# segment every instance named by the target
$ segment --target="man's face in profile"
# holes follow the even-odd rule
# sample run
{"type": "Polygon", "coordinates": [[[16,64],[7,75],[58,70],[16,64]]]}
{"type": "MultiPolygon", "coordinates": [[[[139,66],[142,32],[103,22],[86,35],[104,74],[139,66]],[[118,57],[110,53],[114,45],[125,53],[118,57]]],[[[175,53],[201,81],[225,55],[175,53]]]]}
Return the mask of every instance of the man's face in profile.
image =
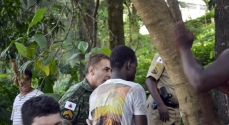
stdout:
{"type": "Polygon", "coordinates": [[[33,121],[32,125],[62,125],[62,120],[60,114],[61,113],[57,113],[55,114],[51,114],[47,116],[35,117],[33,121]]]}

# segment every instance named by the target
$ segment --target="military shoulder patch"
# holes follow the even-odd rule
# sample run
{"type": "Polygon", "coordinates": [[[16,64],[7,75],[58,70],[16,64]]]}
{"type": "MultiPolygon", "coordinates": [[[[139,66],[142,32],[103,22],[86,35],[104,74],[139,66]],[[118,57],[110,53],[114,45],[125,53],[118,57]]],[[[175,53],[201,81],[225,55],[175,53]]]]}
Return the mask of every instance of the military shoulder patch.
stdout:
{"type": "Polygon", "coordinates": [[[64,108],[74,111],[76,107],[76,104],[72,102],[68,101],[66,101],[64,108]]]}
{"type": "Polygon", "coordinates": [[[156,74],[158,73],[158,71],[156,67],[151,71],[151,73],[156,74]]]}
{"type": "Polygon", "coordinates": [[[162,60],[160,56],[157,60],[157,62],[162,63],[164,62],[162,60]]]}
{"type": "Polygon", "coordinates": [[[74,116],[74,115],[73,111],[72,111],[68,109],[63,109],[61,113],[61,116],[65,119],[72,121],[74,116]]]}
{"type": "Polygon", "coordinates": [[[160,69],[164,68],[163,67],[163,64],[158,62],[154,64],[154,66],[160,69]]]}

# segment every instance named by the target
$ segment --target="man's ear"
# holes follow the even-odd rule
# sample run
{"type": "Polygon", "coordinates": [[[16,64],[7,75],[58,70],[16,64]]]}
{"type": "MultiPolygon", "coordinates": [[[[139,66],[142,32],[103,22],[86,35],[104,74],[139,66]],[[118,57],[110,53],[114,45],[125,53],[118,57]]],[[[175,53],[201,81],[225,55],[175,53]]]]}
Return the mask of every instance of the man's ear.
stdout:
{"type": "Polygon", "coordinates": [[[126,68],[128,71],[131,67],[131,60],[130,60],[126,62],[126,68]]]}
{"type": "Polygon", "coordinates": [[[89,72],[88,70],[89,74],[94,75],[94,67],[91,66],[88,68],[89,72]]]}

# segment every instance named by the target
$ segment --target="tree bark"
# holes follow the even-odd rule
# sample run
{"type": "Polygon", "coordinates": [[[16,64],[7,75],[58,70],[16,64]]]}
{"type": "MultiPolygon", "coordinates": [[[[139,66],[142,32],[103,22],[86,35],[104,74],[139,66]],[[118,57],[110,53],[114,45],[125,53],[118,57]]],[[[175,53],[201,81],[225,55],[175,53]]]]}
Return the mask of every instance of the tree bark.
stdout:
{"type": "Polygon", "coordinates": [[[125,45],[123,22],[123,0],[108,0],[108,23],[109,33],[109,37],[110,49],[113,49],[115,46],[120,45],[125,45]]]}
{"type": "MultiPolygon", "coordinates": [[[[227,0],[217,0],[216,2],[217,6],[215,8],[215,21],[216,27],[215,42],[215,60],[225,49],[229,48],[229,16],[228,18],[229,12],[229,1],[227,0]]],[[[229,124],[229,115],[228,111],[229,105],[228,99],[229,99],[227,95],[220,92],[221,91],[215,90],[215,99],[218,105],[220,112],[223,117],[223,121],[225,125],[229,124]]]]}
{"type": "Polygon", "coordinates": [[[167,2],[169,6],[169,8],[176,22],[182,20],[182,17],[181,12],[179,8],[179,4],[177,0],[167,0],[167,2]]]}
{"type": "MultiPolygon", "coordinates": [[[[92,48],[96,46],[96,38],[97,37],[93,36],[97,34],[97,23],[95,23],[96,19],[92,17],[96,17],[97,11],[97,9],[95,12],[95,9],[94,0],[76,0],[75,3],[75,4],[79,4],[83,7],[81,9],[80,7],[81,19],[79,19],[77,23],[78,27],[79,38],[81,41],[85,41],[88,42],[89,46],[88,47],[87,52],[90,52],[92,48]]],[[[80,72],[80,80],[84,80],[83,79],[85,76],[83,72],[80,72]]],[[[81,60],[85,59],[84,55],[80,54],[78,59],[81,60]]],[[[81,61],[80,62],[80,67],[83,67],[83,65],[81,61]]]]}
{"type": "Polygon", "coordinates": [[[165,2],[166,1],[160,0],[132,0],[132,1],[140,16],[142,20],[149,32],[151,39],[154,43],[165,65],[166,70],[167,70],[172,82],[173,82],[174,86],[178,99],[182,116],[183,121],[185,125],[222,125],[222,122],[218,114],[217,108],[215,103],[210,93],[206,92],[207,93],[197,94],[187,81],[183,72],[181,60],[178,54],[177,50],[172,42],[171,36],[170,32],[175,23],[175,20],[172,15],[168,7],[165,2]]]}

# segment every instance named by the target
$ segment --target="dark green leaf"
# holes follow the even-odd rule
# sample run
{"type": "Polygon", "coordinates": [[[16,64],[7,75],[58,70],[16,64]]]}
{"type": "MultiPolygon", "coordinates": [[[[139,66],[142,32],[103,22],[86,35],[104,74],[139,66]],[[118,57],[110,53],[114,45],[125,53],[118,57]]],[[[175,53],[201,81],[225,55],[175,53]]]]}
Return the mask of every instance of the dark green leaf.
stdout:
{"type": "Polygon", "coordinates": [[[37,43],[40,47],[41,49],[42,47],[42,49],[46,47],[47,40],[46,39],[44,36],[45,35],[39,34],[35,34],[30,40],[31,42],[36,41],[37,43]]]}
{"type": "Polygon", "coordinates": [[[72,65],[67,64],[65,65],[61,64],[59,65],[60,71],[61,73],[66,74],[72,74],[73,72],[71,66],[72,65]]]}
{"type": "Polygon", "coordinates": [[[51,63],[51,62],[54,58],[55,57],[56,51],[52,51],[47,58],[42,61],[42,64],[45,66],[51,63]]]}
{"type": "Polygon", "coordinates": [[[69,58],[67,59],[66,64],[67,64],[73,59],[77,57],[80,53],[76,53],[74,54],[69,58]]]}

